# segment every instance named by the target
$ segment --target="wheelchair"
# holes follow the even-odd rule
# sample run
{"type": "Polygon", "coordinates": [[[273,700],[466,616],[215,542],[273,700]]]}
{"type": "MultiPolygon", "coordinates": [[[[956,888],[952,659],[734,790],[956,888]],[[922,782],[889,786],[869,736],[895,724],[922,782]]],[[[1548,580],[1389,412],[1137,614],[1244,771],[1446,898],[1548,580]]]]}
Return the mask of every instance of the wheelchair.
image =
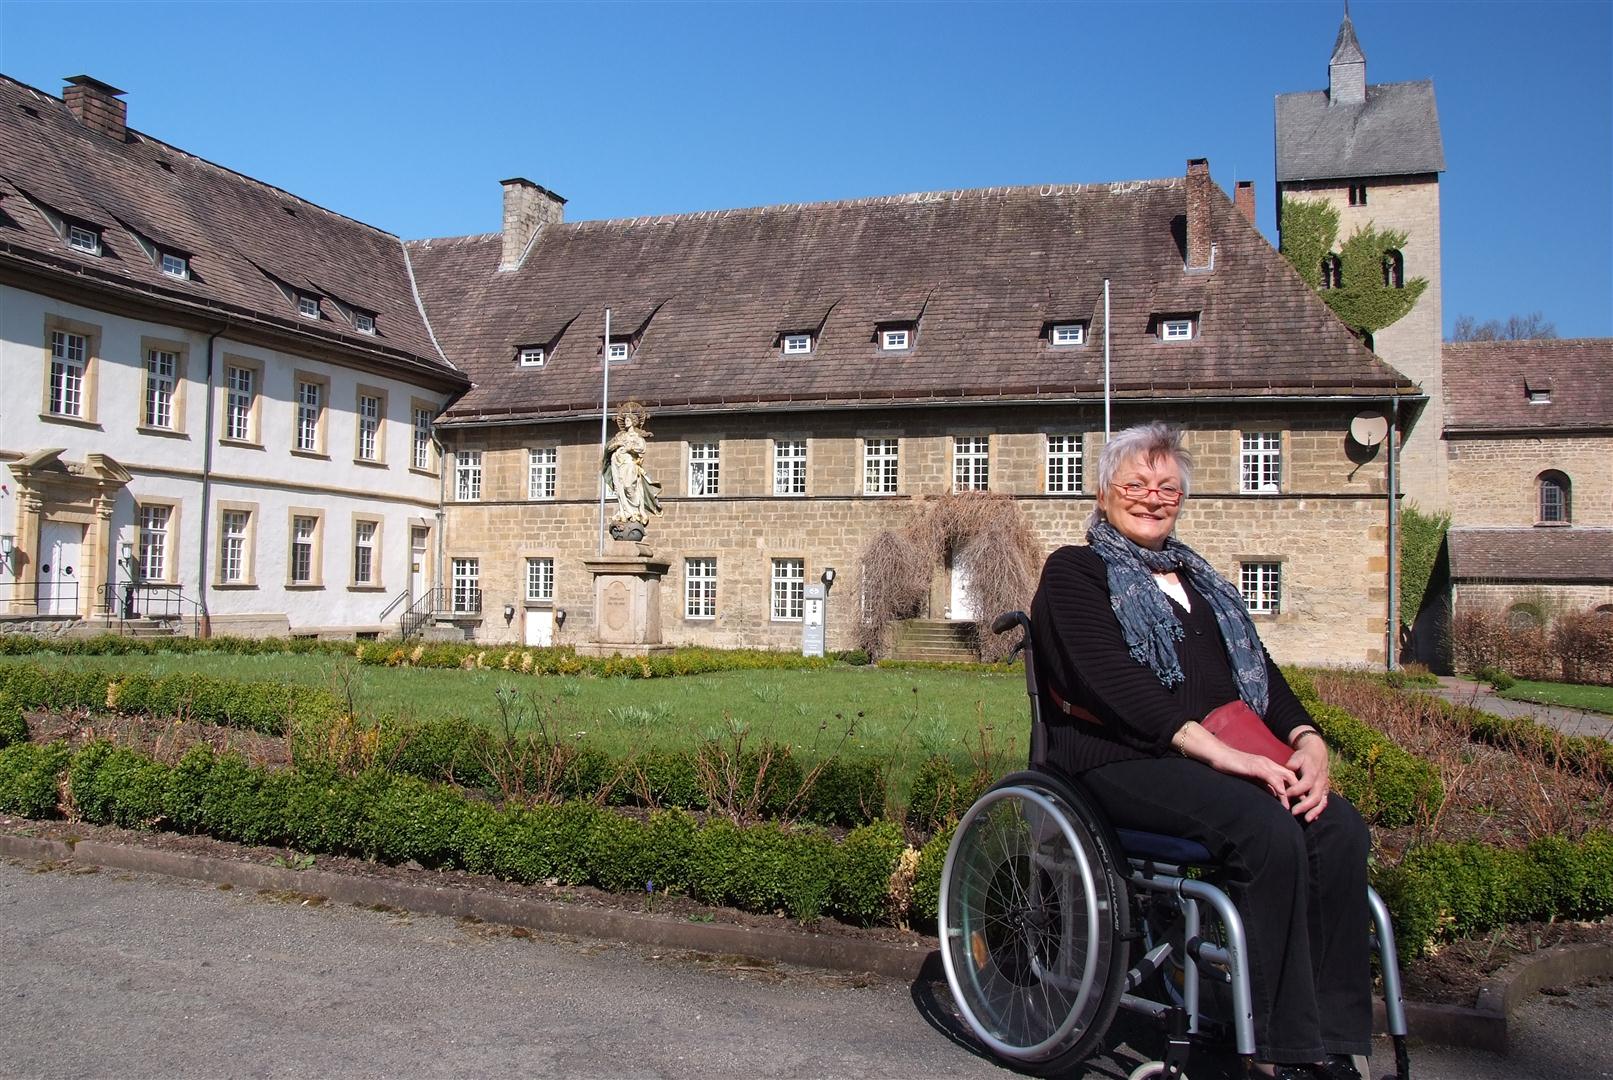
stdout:
{"type": "MultiPolygon", "coordinates": [[[[1183,1076],[1195,1044],[1230,1044],[1246,1064],[1254,1059],[1255,1037],[1243,922],[1227,894],[1216,883],[1216,866],[1209,850],[1191,840],[1113,827],[1077,784],[1046,768],[1047,742],[1028,617],[1022,611],[999,615],[991,630],[1002,634],[1019,625],[1031,714],[1030,769],[1007,776],[979,798],[962,817],[947,852],[940,891],[939,934],[945,974],[958,1011],[978,1041],[997,1058],[1025,1073],[1051,1075],[1065,1072],[1095,1052],[1120,1008],[1163,1023],[1167,1032],[1164,1058],[1137,1066],[1128,1080],[1183,1076]]],[[[1387,908],[1376,892],[1369,889],[1372,943],[1379,957],[1396,1072],[1384,1080],[1410,1080],[1405,1021],[1393,931],[1387,908]]]]}

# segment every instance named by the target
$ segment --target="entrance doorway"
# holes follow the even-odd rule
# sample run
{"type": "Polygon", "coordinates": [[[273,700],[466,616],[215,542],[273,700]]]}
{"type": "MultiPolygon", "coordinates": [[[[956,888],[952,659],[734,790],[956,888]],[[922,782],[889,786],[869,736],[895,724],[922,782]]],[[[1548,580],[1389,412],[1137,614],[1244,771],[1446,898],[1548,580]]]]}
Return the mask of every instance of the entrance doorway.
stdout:
{"type": "Polygon", "coordinates": [[[960,552],[954,555],[950,570],[950,591],[947,618],[953,621],[973,621],[978,617],[974,607],[974,599],[972,595],[970,565],[960,552]]]}
{"type": "Polygon", "coordinates": [[[541,609],[527,609],[525,613],[525,626],[524,643],[531,647],[547,647],[553,645],[554,617],[553,609],[545,608],[541,609]]]}
{"type": "Polygon", "coordinates": [[[79,611],[79,590],[90,586],[80,583],[82,571],[81,563],[85,526],[77,523],[44,521],[40,526],[40,546],[38,566],[38,610],[41,615],[77,615],[79,611]]]}
{"type": "Polygon", "coordinates": [[[425,569],[427,556],[429,529],[414,525],[411,529],[411,541],[409,591],[411,603],[424,596],[426,578],[425,569]]]}

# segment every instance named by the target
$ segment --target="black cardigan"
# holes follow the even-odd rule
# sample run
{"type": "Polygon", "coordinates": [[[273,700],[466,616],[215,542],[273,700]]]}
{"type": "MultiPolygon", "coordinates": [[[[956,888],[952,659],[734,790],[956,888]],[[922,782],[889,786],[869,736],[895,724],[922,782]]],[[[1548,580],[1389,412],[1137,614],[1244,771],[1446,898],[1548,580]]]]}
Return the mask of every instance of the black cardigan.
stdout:
{"type": "MultiPolygon", "coordinates": [[[[1092,548],[1065,546],[1047,559],[1032,607],[1035,653],[1044,690],[1042,699],[1051,762],[1073,775],[1112,762],[1162,756],[1171,752],[1171,738],[1187,720],[1202,720],[1212,709],[1239,697],[1221,636],[1210,604],[1179,574],[1191,602],[1190,611],[1170,599],[1186,635],[1176,648],[1185,681],[1167,689],[1150,668],[1132,659],[1110,602],[1106,565],[1092,548]],[[1049,684],[1064,701],[1082,706],[1101,719],[1102,725],[1069,717],[1045,693],[1049,684]]],[[[1270,704],[1264,722],[1284,742],[1296,726],[1313,723],[1267,653],[1270,704]]]]}

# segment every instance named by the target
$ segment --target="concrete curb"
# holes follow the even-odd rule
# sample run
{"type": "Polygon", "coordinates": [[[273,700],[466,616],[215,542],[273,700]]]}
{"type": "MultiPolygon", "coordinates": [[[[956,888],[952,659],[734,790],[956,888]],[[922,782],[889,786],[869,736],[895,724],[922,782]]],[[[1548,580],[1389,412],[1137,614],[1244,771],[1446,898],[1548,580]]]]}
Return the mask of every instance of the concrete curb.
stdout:
{"type": "MultiPolygon", "coordinates": [[[[379,905],[413,913],[465,917],[538,931],[657,947],[684,949],[913,981],[941,976],[940,953],[922,946],[843,938],[801,930],[750,928],[724,923],[695,923],[669,917],[483,893],[450,886],[415,885],[312,869],[301,871],[249,862],[88,840],[74,843],[0,833],[0,857],[38,862],[71,863],[149,873],[240,887],[322,896],[333,901],[368,907],[379,905]]],[[[1423,1042],[1506,1053],[1509,1015],[1531,994],[1544,987],[1613,974],[1613,945],[1563,946],[1508,965],[1480,989],[1475,1007],[1406,1002],[1407,1024],[1413,1038],[1423,1042]]],[[[1381,1032],[1385,1026],[1382,1001],[1374,1001],[1374,1027],[1381,1032]]]]}

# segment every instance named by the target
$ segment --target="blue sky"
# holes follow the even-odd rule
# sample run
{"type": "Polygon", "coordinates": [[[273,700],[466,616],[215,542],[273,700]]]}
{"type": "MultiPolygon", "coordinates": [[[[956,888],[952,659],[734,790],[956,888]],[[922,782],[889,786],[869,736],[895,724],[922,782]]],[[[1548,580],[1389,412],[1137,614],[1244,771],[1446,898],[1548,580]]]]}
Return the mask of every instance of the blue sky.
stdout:
{"type": "MultiPolygon", "coordinates": [[[[814,4],[0,3],[0,71],[58,95],[65,76],[86,73],[127,90],[132,127],[407,238],[493,231],[499,224],[500,179],[521,174],[568,197],[567,218],[575,220],[993,185],[1122,180],[1181,174],[1187,157],[1206,156],[1219,183],[1256,180],[1262,229],[1273,239],[1273,95],[1323,87],[1341,3],[820,3],[814,4]]],[[[1542,311],[1565,336],[1613,336],[1613,3],[1356,2],[1350,6],[1373,82],[1434,79],[1448,168],[1442,182],[1446,321],[1542,311]]]]}

